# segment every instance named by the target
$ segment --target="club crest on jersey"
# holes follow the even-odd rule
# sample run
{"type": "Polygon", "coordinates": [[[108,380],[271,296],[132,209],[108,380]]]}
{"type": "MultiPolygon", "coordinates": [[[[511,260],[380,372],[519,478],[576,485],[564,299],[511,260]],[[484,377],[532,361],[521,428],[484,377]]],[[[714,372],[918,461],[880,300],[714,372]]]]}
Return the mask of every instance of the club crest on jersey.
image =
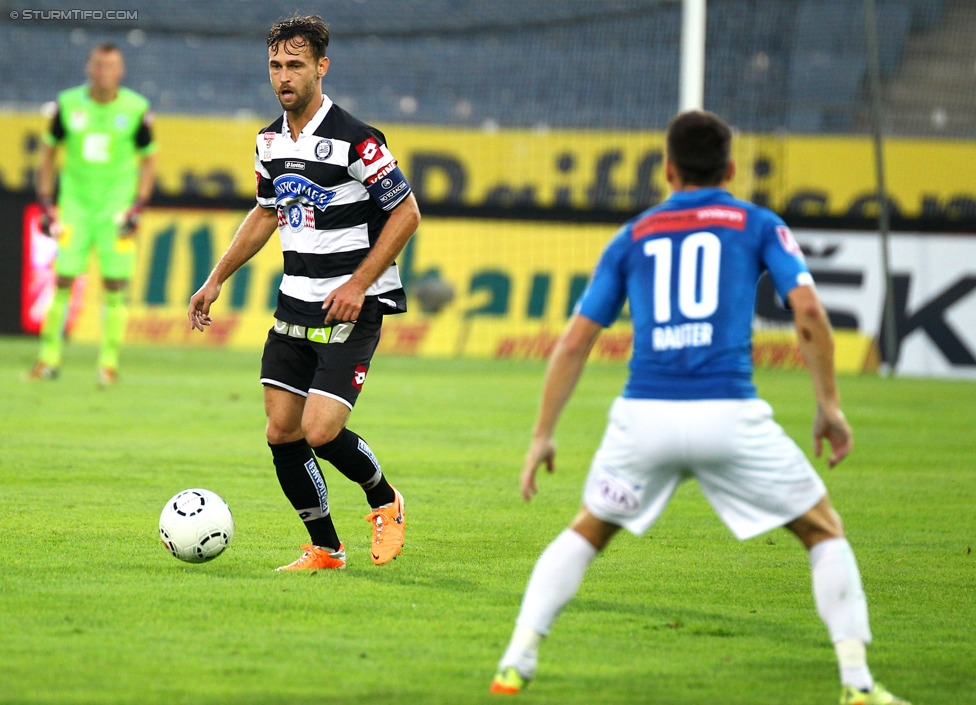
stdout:
{"type": "Polygon", "coordinates": [[[314,149],[315,158],[321,161],[325,161],[332,155],[333,149],[333,144],[331,140],[326,139],[319,140],[314,149]]]}
{"type": "Polygon", "coordinates": [[[328,190],[299,174],[286,173],[275,177],[273,181],[276,198],[276,206],[283,207],[299,201],[309,203],[318,209],[324,211],[330,202],[335,196],[337,192],[328,190]]]}
{"type": "Polygon", "coordinates": [[[72,112],[69,118],[69,127],[73,130],[83,130],[87,125],[87,116],[83,110],[77,110],[72,112]]]}
{"type": "Polygon", "coordinates": [[[296,232],[308,227],[314,227],[315,222],[314,209],[309,204],[296,203],[278,209],[278,223],[279,227],[287,226],[291,231],[296,232]]]}

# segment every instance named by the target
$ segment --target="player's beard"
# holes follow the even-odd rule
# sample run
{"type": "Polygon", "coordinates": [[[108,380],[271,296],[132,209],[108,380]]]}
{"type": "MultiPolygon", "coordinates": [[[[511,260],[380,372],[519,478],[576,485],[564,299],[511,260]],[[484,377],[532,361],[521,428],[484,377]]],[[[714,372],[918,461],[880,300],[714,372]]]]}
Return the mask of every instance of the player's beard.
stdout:
{"type": "Polygon", "coordinates": [[[315,83],[311,82],[307,84],[299,87],[294,85],[287,87],[292,91],[292,95],[287,104],[285,99],[282,98],[280,92],[276,92],[276,95],[282,108],[287,112],[294,113],[300,113],[304,111],[315,94],[315,83]]]}

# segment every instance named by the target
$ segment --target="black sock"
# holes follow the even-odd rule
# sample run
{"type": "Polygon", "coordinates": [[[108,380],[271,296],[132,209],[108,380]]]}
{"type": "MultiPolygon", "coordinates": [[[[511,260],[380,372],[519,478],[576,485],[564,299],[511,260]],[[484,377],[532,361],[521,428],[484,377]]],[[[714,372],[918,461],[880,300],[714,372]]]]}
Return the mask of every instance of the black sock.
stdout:
{"type": "Polygon", "coordinates": [[[271,450],[279,483],[284,493],[304,523],[313,544],[320,547],[339,550],[340,542],[330,512],[328,502],[328,493],[325,479],[307,442],[303,439],[298,441],[281,444],[268,444],[271,450]]]}
{"type": "Polygon", "coordinates": [[[371,508],[376,508],[393,502],[395,498],[394,492],[383,474],[378,461],[367,443],[360,437],[345,427],[334,440],[314,448],[315,454],[334,465],[347,478],[361,485],[371,508]]]}

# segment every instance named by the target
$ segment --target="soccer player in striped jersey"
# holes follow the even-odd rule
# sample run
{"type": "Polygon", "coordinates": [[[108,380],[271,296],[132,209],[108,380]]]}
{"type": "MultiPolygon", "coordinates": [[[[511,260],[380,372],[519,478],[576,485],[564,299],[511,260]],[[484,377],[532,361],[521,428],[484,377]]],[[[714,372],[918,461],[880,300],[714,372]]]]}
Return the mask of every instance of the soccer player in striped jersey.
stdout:
{"type": "Polygon", "coordinates": [[[625,224],[604,251],[587,288],[550,358],[538,417],[520,480],[525,501],[537,493],[536,474],[540,465],[554,471],[553,431],[599,333],[617,319],[625,302],[629,302],[634,334],[630,373],[622,395],[615,400],[601,444],[592,461],[583,493],[583,506],[571,524],[542,553],[529,580],[509,646],[500,661],[491,692],[517,694],[535,674],[539,644],[580,585],[587,567],[621,527],[640,536],[658,519],[680,482],[695,477],[716,513],[740,541],[785,525],[809,551],[815,604],[835,646],[841,679],[841,705],[908,705],[874,681],[866,661],[866,645],[871,641],[866,600],[854,555],[822,481],[801,450],[774,420],[770,406],[758,397],[752,378],[751,333],[757,280],[767,270],[780,296],[792,308],[799,347],[813,381],[817,409],[813,425],[814,453],[819,457],[827,440],[830,468],[845,458],[852,448],[852,432],[841,410],[834,370],[832,330],[801,252],[785,223],[769,210],[732,197],[724,187],[734,174],[729,126],[711,112],[689,111],[674,117],[667,132],[666,176],[674,192],[669,199],[625,224]]]}
{"type": "Polygon", "coordinates": [[[226,279],[257,253],[277,230],[283,253],[283,270],[274,321],[263,350],[261,375],[267,419],[266,435],[280,485],[305,525],[310,539],[297,560],[277,570],[345,569],[346,553],[331,516],[327,485],[317,458],[325,460],[362,487],[371,510],[366,518],[372,525],[371,558],[376,565],[386,564],[402,552],[405,522],[403,497],[388,481],[368,443],[347,427],[347,421],[365,381],[379,338],[383,316],[406,311],[406,300],[395,260],[419,224],[420,213],[409,185],[380,132],[341,109],[322,90],[322,79],[328,70],[329,29],[318,16],[296,16],[274,24],[267,39],[270,82],[285,113],[257,135],[255,158],[257,201],[208,278],[190,300],[188,312],[191,328],[201,331],[211,323],[210,309],[226,279]]]}

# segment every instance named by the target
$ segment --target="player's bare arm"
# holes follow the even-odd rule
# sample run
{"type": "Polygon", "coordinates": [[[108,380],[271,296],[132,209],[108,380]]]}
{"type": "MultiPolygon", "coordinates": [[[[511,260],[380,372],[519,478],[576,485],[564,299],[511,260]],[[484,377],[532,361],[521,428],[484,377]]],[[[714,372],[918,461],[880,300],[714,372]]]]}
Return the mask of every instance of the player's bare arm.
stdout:
{"type": "Polygon", "coordinates": [[[190,299],[188,314],[191,329],[202,331],[213,322],[209,314],[211,305],[219,296],[222,284],[265,245],[277,228],[277,215],[276,210],[255,206],[245,218],[227,249],[204,283],[190,299]]]}
{"type": "Polygon", "coordinates": [[[57,145],[43,144],[37,174],[36,192],[42,208],[42,212],[40,229],[46,235],[57,238],[60,233],[60,227],[58,223],[58,214],[54,199],[54,190],[56,167],[57,145]]]}
{"type": "Polygon", "coordinates": [[[143,157],[140,163],[136,198],[136,202],[143,204],[148,202],[152,194],[155,183],[156,173],[156,161],[155,154],[148,154],[143,157]]]}
{"type": "Polygon", "coordinates": [[[850,453],[853,443],[852,431],[840,407],[840,399],[835,377],[833,336],[828,317],[814,286],[797,286],[789,292],[788,299],[793,312],[799,348],[812,379],[817,406],[813,429],[814,452],[817,457],[821,456],[825,438],[830,444],[832,450],[827,462],[833,468],[850,453]]]}
{"type": "Polygon", "coordinates": [[[327,325],[334,321],[353,321],[357,319],[364,303],[366,291],[394,261],[418,227],[421,217],[414,194],[409,194],[391,213],[372,250],[360,264],[347,282],[330,292],[323,303],[323,309],[327,310],[324,323],[327,325]]]}
{"type": "Polygon", "coordinates": [[[142,157],[139,164],[139,168],[135,200],[121,216],[117,222],[118,228],[117,233],[119,238],[132,238],[136,233],[142,210],[148,202],[154,188],[156,169],[154,154],[147,154],[142,157]]]}
{"type": "Polygon", "coordinates": [[[41,150],[41,154],[38,167],[37,176],[37,184],[36,188],[38,198],[43,202],[52,202],[54,195],[54,183],[55,179],[57,146],[53,145],[43,144],[41,150]]]}
{"type": "Polygon", "coordinates": [[[558,420],[578,381],[593,345],[602,331],[602,326],[589,318],[576,314],[571,319],[561,335],[548,363],[539,411],[531,442],[523,464],[520,485],[523,498],[528,502],[538,491],[535,478],[539,466],[545,464],[548,473],[554,471],[555,446],[553,436],[558,420]]]}

